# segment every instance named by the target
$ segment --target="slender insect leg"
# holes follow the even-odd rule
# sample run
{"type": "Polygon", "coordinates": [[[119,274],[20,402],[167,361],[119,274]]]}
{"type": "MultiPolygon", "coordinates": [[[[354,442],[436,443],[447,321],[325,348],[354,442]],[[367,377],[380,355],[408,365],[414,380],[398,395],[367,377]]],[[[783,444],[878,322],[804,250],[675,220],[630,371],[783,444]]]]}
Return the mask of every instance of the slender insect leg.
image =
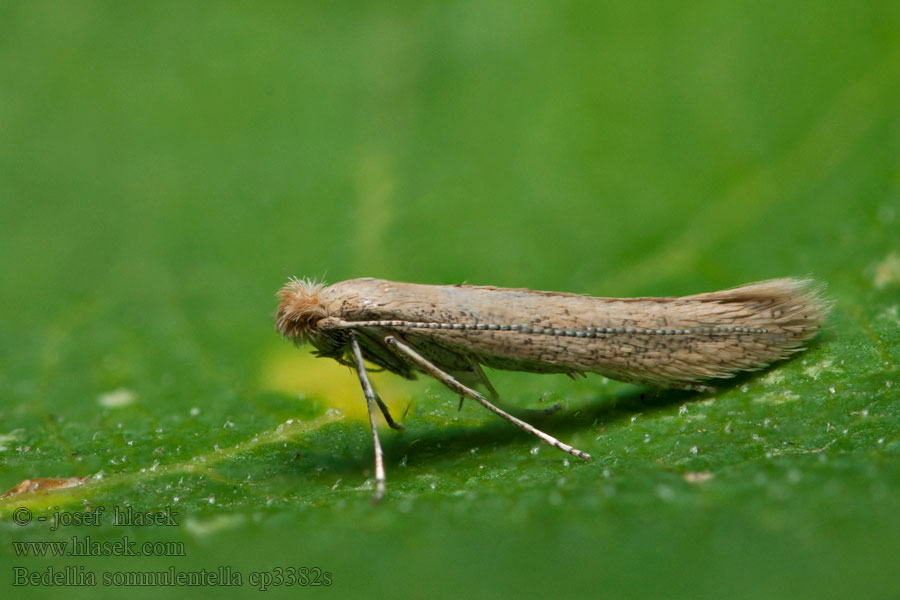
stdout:
{"type": "Polygon", "coordinates": [[[590,460],[590,455],[564,443],[499,408],[490,402],[477,392],[467,387],[423,357],[407,345],[401,342],[392,336],[387,336],[384,341],[393,349],[406,356],[422,369],[456,393],[464,395],[475,400],[489,410],[523,430],[537,437],[546,443],[572,455],[586,460],[590,460]]]}
{"type": "Polygon", "coordinates": [[[380,403],[371,385],[363,361],[362,353],[355,333],[351,331],[350,335],[352,351],[357,371],[366,399],[375,457],[375,471],[376,491],[373,500],[376,502],[382,498],[386,490],[386,478],[384,466],[383,453],[377,431],[375,420],[374,405],[380,403]]]}
{"type": "MultiPolygon", "coordinates": [[[[401,424],[394,421],[387,406],[383,402],[378,394],[376,394],[373,388],[374,398],[385,419],[385,420],[389,427],[395,430],[403,430],[404,426],[401,424]]],[[[353,364],[341,357],[335,359],[340,363],[353,368],[357,368],[356,359],[353,364]]],[[[382,369],[366,369],[367,373],[384,371],[386,369],[380,368],[382,369]]]]}
{"type": "Polygon", "coordinates": [[[493,386],[481,367],[480,363],[476,360],[469,356],[467,359],[475,374],[488,391],[492,401],[497,402],[499,399],[499,394],[493,386]]]}
{"type": "MultiPolygon", "coordinates": [[[[501,404],[499,395],[484,372],[481,366],[476,360],[469,356],[467,359],[477,377],[489,392],[492,401],[497,405],[501,404]]],[[[537,415],[550,415],[555,413],[562,408],[562,404],[557,404],[545,409],[524,409],[526,414],[537,415]]],[[[459,408],[462,409],[462,397],[459,408]]]]}
{"type": "Polygon", "coordinates": [[[375,394],[375,400],[384,417],[387,424],[391,428],[397,430],[403,430],[404,426],[400,423],[395,422],[392,417],[387,407],[380,398],[376,392],[375,394]]]}

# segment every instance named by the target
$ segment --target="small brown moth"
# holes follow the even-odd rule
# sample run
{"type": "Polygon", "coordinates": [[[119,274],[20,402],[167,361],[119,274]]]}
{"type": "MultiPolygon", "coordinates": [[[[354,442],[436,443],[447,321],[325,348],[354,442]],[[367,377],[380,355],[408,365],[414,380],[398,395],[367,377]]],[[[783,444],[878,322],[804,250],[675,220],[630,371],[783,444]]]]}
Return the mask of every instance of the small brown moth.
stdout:
{"type": "Polygon", "coordinates": [[[425,285],[366,278],[345,281],[329,286],[306,279],[291,279],[280,291],[275,325],[281,334],[299,344],[310,342],[321,355],[356,369],[366,399],[375,452],[376,500],[385,493],[385,476],[382,452],[376,428],[374,407],[376,403],[391,428],[400,428],[370,385],[364,360],[409,379],[419,372],[427,373],[461,396],[472,398],[489,410],[554,447],[587,461],[591,456],[539,430],[496,406],[472,387],[481,383],[496,403],[497,394],[481,367],[542,373],[564,373],[574,378],[592,372],[617,380],[661,387],[713,391],[704,381],[764,367],[799,350],[818,331],[829,309],[818,287],[810,280],[783,278],[751,284],[727,290],[682,297],[600,298],[568,293],[462,285],[425,285]]]}

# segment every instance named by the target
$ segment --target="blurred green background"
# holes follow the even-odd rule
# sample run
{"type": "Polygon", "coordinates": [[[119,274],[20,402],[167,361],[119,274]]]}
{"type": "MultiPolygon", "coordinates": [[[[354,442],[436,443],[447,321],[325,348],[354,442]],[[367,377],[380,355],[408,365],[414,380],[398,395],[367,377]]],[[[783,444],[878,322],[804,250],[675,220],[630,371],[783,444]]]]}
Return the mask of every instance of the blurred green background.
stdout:
{"type": "MultiPolygon", "coordinates": [[[[67,594],[89,597],[247,595],[249,572],[315,566],[331,573],[333,585],[310,592],[324,596],[430,597],[894,597],[900,590],[900,158],[900,4],[893,2],[480,2],[0,2],[0,489],[34,477],[98,476],[80,488],[0,500],[0,576],[9,587],[16,567],[39,573],[75,565],[97,574],[96,588],[6,588],[20,595],[67,594]],[[615,296],[696,293],[777,276],[807,274],[825,281],[836,306],[828,329],[806,354],[759,375],[721,384],[715,396],[650,390],[603,380],[491,373],[506,401],[530,408],[561,401],[563,412],[533,422],[596,457],[582,465],[516,431],[428,381],[410,385],[382,375],[375,383],[408,426],[403,434],[384,431],[390,495],[372,507],[371,456],[356,379],[349,370],[294,349],[273,331],[274,293],[290,275],[323,277],[332,282],[362,276],[432,283],[477,283],[615,296]],[[135,540],[185,543],[185,557],[20,557],[13,543],[88,536],[97,541],[135,540]],[[11,522],[17,506],[42,514],[131,505],[137,510],[178,510],[179,527],[61,527],[11,522]],[[104,588],[101,572],[215,569],[224,564],[244,574],[243,588],[104,588]]],[[[281,586],[267,594],[303,592],[281,586]]]]}

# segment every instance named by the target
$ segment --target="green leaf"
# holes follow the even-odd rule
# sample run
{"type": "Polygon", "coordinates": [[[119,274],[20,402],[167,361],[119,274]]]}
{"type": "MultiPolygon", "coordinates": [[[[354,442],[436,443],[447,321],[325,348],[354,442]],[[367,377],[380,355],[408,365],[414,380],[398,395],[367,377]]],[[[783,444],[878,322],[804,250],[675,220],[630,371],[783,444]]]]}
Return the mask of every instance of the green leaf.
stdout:
{"type": "Polygon", "coordinates": [[[15,597],[59,591],[82,597],[195,593],[186,585],[126,586],[176,573],[240,576],[242,586],[209,588],[210,593],[244,595],[252,588],[282,591],[330,578],[314,593],[379,597],[893,597],[900,591],[894,571],[900,547],[900,209],[900,11],[895,3],[521,3],[489,2],[409,2],[337,6],[276,3],[218,5],[7,2],[0,11],[0,486],[5,491],[25,480],[65,477],[67,486],[0,498],[0,566],[15,597]],[[824,281],[835,308],[826,329],[803,354],[758,373],[719,383],[714,395],[652,390],[605,380],[489,372],[506,403],[529,409],[563,404],[559,414],[527,420],[595,457],[585,464],[533,439],[424,378],[412,383],[378,373],[373,383],[406,430],[382,430],[389,494],[373,507],[372,454],[363,398],[353,371],[278,339],[272,323],[277,288],[293,275],[340,280],[361,276],[441,284],[472,283],[614,296],[690,294],[790,274],[824,281]],[[148,546],[169,556],[37,556],[25,542],[49,542],[148,546]],[[116,511],[170,515],[178,525],[114,525],[116,511]]]}

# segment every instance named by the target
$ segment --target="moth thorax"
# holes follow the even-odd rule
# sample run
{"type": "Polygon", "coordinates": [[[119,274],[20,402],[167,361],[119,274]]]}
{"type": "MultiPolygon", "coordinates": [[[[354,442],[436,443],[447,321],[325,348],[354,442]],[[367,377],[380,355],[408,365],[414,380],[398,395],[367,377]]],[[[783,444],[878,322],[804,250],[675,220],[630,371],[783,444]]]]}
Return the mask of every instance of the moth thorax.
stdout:
{"type": "Polygon", "coordinates": [[[277,328],[281,335],[300,343],[311,341],[316,337],[317,333],[316,327],[319,320],[325,318],[327,314],[320,294],[326,285],[307,279],[292,279],[276,294],[281,300],[277,310],[275,319],[277,328]]]}

